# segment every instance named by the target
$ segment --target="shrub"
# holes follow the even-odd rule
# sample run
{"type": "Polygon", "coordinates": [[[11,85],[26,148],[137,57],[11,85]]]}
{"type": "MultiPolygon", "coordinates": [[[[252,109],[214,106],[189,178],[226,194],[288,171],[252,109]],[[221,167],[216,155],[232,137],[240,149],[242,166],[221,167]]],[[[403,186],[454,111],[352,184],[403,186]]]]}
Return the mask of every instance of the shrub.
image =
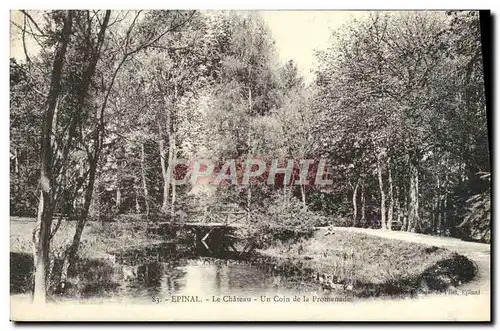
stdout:
{"type": "Polygon", "coordinates": [[[284,202],[283,196],[275,195],[273,201],[267,207],[251,213],[250,225],[243,231],[245,236],[249,237],[261,248],[280,242],[294,241],[311,236],[315,225],[324,222],[324,217],[313,212],[304,207],[300,201],[294,197],[291,197],[288,202],[284,202]]]}
{"type": "MultiPolygon", "coordinates": [[[[467,200],[468,208],[464,221],[460,225],[460,227],[465,234],[464,236],[468,239],[476,240],[488,243],[490,242],[491,233],[491,193],[489,189],[487,191],[473,196],[467,200]]],[[[486,173],[481,176],[481,179],[490,181],[490,174],[486,173]]]]}

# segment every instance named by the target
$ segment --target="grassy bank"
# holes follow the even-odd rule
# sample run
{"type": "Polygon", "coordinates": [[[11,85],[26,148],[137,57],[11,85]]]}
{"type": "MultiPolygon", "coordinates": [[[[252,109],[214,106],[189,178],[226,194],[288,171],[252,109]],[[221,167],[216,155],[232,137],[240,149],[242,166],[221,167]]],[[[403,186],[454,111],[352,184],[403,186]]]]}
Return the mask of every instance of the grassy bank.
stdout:
{"type": "Polygon", "coordinates": [[[279,244],[270,248],[258,251],[262,257],[279,266],[285,266],[285,269],[299,269],[308,273],[309,278],[320,283],[326,288],[339,288],[348,289],[358,296],[394,295],[433,291],[442,291],[452,286],[456,286],[473,278],[475,272],[475,268],[472,262],[466,258],[448,250],[432,246],[382,238],[356,233],[352,233],[340,230],[330,234],[325,228],[317,231],[313,237],[299,242],[287,244],[279,244]]]}
{"type": "MultiPolygon", "coordinates": [[[[161,238],[156,238],[147,232],[147,224],[143,222],[134,223],[130,222],[115,222],[102,224],[97,222],[88,222],[83,232],[79,254],[80,258],[108,258],[110,253],[123,249],[127,249],[131,247],[144,246],[160,243],[162,242],[161,238]]],[[[32,253],[32,232],[35,226],[34,219],[20,218],[11,217],[10,226],[10,251],[16,253],[32,253]]],[[[71,244],[75,231],[76,221],[67,222],[63,221],[52,242],[51,253],[57,256],[62,254],[64,249],[71,244]]]]}
{"type": "MultiPolygon", "coordinates": [[[[150,247],[164,241],[147,232],[146,223],[138,222],[116,222],[103,224],[96,222],[88,222],[83,233],[79,251],[79,259],[76,266],[78,276],[68,279],[66,294],[73,298],[84,297],[98,292],[102,296],[107,291],[111,291],[119,285],[119,279],[116,279],[115,266],[110,260],[115,261],[113,253],[123,250],[128,250],[141,247],[150,247]]],[[[11,276],[10,289],[11,293],[26,293],[32,290],[33,278],[32,232],[36,224],[34,219],[12,217],[10,224],[10,260],[11,276]]],[[[51,258],[60,261],[65,251],[71,243],[75,232],[76,222],[63,222],[53,239],[51,247],[51,258]]],[[[60,290],[53,288],[54,293],[60,290]]],[[[55,282],[50,284],[55,287],[55,282]]]]}
{"type": "MultiPolygon", "coordinates": [[[[265,266],[289,276],[296,276],[305,280],[320,283],[323,287],[338,290],[346,290],[357,296],[402,295],[427,291],[441,291],[460,284],[473,278],[475,271],[473,263],[466,258],[448,250],[436,247],[339,230],[332,233],[323,228],[315,232],[312,238],[285,244],[278,244],[260,251],[252,260],[258,265],[265,266]]],[[[116,222],[104,224],[89,222],[85,228],[79,253],[83,270],[94,270],[108,267],[103,259],[112,258],[111,254],[121,250],[131,250],[154,246],[162,242],[162,238],[147,232],[147,224],[142,222],[116,222]]],[[[26,254],[22,258],[29,258],[32,251],[31,240],[32,231],[35,225],[34,221],[12,219],[11,224],[11,254],[26,254]]],[[[75,228],[75,222],[64,222],[53,240],[52,252],[57,259],[71,242],[75,228]]]]}

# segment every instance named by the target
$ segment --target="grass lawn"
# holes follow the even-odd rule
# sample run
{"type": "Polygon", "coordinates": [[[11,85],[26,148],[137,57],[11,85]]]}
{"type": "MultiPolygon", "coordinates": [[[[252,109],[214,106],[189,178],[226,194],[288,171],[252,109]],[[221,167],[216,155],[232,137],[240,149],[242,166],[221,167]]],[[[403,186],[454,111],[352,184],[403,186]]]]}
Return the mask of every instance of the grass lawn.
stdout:
{"type": "Polygon", "coordinates": [[[473,263],[466,258],[448,250],[432,246],[376,237],[363,234],[344,231],[336,231],[332,234],[328,234],[325,228],[317,231],[312,238],[289,244],[282,244],[260,251],[262,255],[294,265],[299,265],[302,269],[310,270],[318,281],[326,285],[341,284],[347,285],[359,296],[390,294],[402,294],[423,291],[440,291],[472,279],[475,271],[473,263]]]}
{"type": "MultiPolygon", "coordinates": [[[[82,237],[79,253],[80,257],[85,258],[104,258],[108,257],[110,252],[116,251],[122,248],[126,248],[143,245],[149,245],[162,242],[162,240],[151,239],[151,236],[146,235],[146,223],[129,223],[115,222],[102,224],[95,222],[88,222],[85,227],[82,237]]],[[[32,253],[32,231],[36,224],[34,219],[20,218],[11,217],[10,228],[10,251],[14,253],[32,253]]],[[[75,232],[76,222],[74,221],[67,222],[63,221],[53,240],[51,247],[52,253],[56,255],[62,254],[64,249],[68,247],[71,243],[75,232]]]]}

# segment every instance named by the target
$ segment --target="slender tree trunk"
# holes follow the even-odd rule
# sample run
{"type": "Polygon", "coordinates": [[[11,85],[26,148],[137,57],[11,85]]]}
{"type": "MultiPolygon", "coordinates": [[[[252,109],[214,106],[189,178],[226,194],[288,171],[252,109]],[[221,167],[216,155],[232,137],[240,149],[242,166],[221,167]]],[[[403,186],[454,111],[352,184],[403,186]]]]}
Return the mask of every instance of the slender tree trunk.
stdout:
{"type": "MultiPolygon", "coordinates": [[[[172,184],[171,195],[171,208],[170,206],[171,217],[173,218],[175,214],[176,193],[176,185],[174,185],[171,183],[172,184]]],[[[176,159],[176,152],[175,133],[173,136],[174,143],[173,144],[172,151],[173,149],[171,162],[174,162],[176,159]]],[[[173,169],[172,171],[172,177],[173,175],[173,169]]]]}
{"type": "Polygon", "coordinates": [[[307,207],[306,200],[306,196],[305,185],[302,185],[301,183],[300,187],[302,202],[303,208],[306,208],[307,207]]]}
{"type": "Polygon", "coordinates": [[[121,183],[122,173],[121,160],[120,160],[118,161],[117,162],[117,169],[116,188],[116,199],[115,204],[117,214],[118,213],[120,209],[121,203],[121,183]]]}
{"type": "Polygon", "coordinates": [[[413,162],[410,162],[410,198],[408,227],[408,231],[414,232],[420,230],[419,217],[419,201],[418,197],[419,193],[418,191],[419,181],[418,170],[416,166],[413,162]]]}
{"type": "Polygon", "coordinates": [[[16,180],[16,184],[14,187],[14,191],[16,192],[11,192],[11,194],[17,194],[17,193],[19,190],[19,164],[18,151],[17,147],[14,147],[14,176],[16,180]]]}
{"type": "Polygon", "coordinates": [[[362,181],[361,188],[361,217],[360,222],[361,226],[365,226],[366,222],[366,211],[365,192],[365,188],[364,181],[362,181]]]}
{"type": "Polygon", "coordinates": [[[14,169],[15,177],[18,178],[19,172],[19,166],[18,151],[17,147],[14,147],[14,169]]]}
{"type": "Polygon", "coordinates": [[[164,96],[164,101],[165,109],[164,113],[166,117],[165,120],[166,133],[168,141],[168,155],[165,150],[162,127],[160,121],[158,123],[160,139],[159,143],[160,147],[161,166],[164,184],[162,210],[165,214],[169,209],[170,189],[170,180],[168,177],[168,167],[172,161],[172,119],[170,107],[170,103],[166,96],[164,96]]]}
{"type": "MultiPolygon", "coordinates": [[[[173,160],[174,148],[175,147],[174,136],[170,130],[169,135],[169,139],[168,160],[168,165],[172,164],[173,160]]],[[[168,178],[166,184],[168,189],[165,191],[167,194],[166,198],[167,204],[167,209],[171,209],[170,210],[172,216],[172,212],[171,207],[173,207],[173,195],[169,204],[169,201],[168,203],[169,198],[168,194],[170,193],[170,188],[171,182],[168,178]]],[[[172,195],[173,193],[173,185],[172,187],[172,195]]]]}
{"type": "Polygon", "coordinates": [[[413,205],[415,197],[415,192],[414,188],[415,186],[414,181],[413,170],[410,166],[410,183],[409,185],[410,189],[409,194],[410,200],[409,198],[408,215],[408,226],[407,231],[412,232],[414,231],[414,218],[413,211],[414,209],[413,205]]]}
{"type": "Polygon", "coordinates": [[[100,180],[96,179],[95,190],[93,194],[94,197],[95,195],[94,203],[97,215],[97,222],[101,222],[102,224],[103,225],[105,221],[105,218],[101,217],[102,209],[101,197],[102,191],[101,193],[101,188],[99,185],[99,181],[100,180]]]}
{"type": "MultiPolygon", "coordinates": [[[[58,187],[61,192],[56,192],[57,197],[65,190],[66,175],[68,163],[68,157],[73,146],[72,141],[76,136],[78,131],[77,127],[81,122],[81,116],[85,111],[86,102],[92,79],[95,73],[95,69],[100,56],[102,47],[104,42],[105,32],[107,28],[111,14],[110,10],[107,9],[97,37],[97,42],[95,47],[89,47],[84,51],[86,52],[85,56],[88,60],[88,65],[83,73],[83,79],[77,87],[78,95],[76,106],[70,119],[71,119],[69,126],[67,139],[62,152],[62,156],[59,160],[55,162],[55,170],[61,174],[60,183],[64,183],[58,187]]],[[[89,35],[84,36],[90,39],[94,37],[90,35],[92,32],[90,25],[87,30],[89,35]]],[[[86,11],[88,25],[91,21],[89,11],[86,11]]]]}
{"type": "Polygon", "coordinates": [[[352,197],[353,211],[353,219],[352,226],[355,227],[357,223],[357,195],[359,194],[357,194],[359,186],[359,178],[354,188],[352,197]]]}
{"type": "Polygon", "coordinates": [[[404,188],[404,197],[403,216],[403,224],[402,229],[403,231],[407,231],[408,229],[408,216],[409,212],[408,201],[408,192],[406,188],[404,188]]]}
{"type": "MultiPolygon", "coordinates": [[[[400,193],[399,186],[396,186],[395,202],[396,210],[396,219],[398,224],[402,224],[401,219],[402,215],[401,214],[401,206],[400,193]]],[[[402,227],[401,230],[403,230],[402,227]]]]}
{"type": "Polygon", "coordinates": [[[49,259],[50,241],[50,235],[54,205],[53,197],[55,189],[52,173],[52,156],[53,152],[51,143],[52,137],[53,118],[60,92],[60,85],[63,67],[66,54],[67,46],[70,40],[73,14],[71,11],[66,11],[62,33],[57,43],[55,53],[52,70],[50,88],[47,100],[47,108],[45,112],[43,123],[41,147],[41,159],[40,180],[41,190],[37,223],[33,235],[35,256],[34,254],[35,266],[35,282],[33,299],[35,303],[44,303],[46,299],[47,285],[47,275],[50,263],[49,259]]]}
{"type": "Polygon", "coordinates": [[[139,184],[137,178],[137,176],[134,180],[134,184],[135,200],[135,209],[137,214],[140,214],[141,212],[141,210],[139,202],[139,195],[140,197],[139,191],[139,187],[138,189],[139,184]]]}
{"type": "Polygon", "coordinates": [[[419,211],[419,176],[418,169],[416,166],[414,169],[414,180],[415,186],[414,190],[415,194],[414,208],[414,212],[415,230],[420,232],[421,230],[420,218],[419,211]]]}
{"type": "Polygon", "coordinates": [[[149,203],[149,197],[147,185],[147,177],[145,163],[145,148],[144,143],[141,143],[141,172],[143,188],[143,192],[145,203],[146,218],[149,219],[150,210],[149,203]]]}
{"type": "Polygon", "coordinates": [[[116,212],[118,213],[121,205],[121,190],[118,181],[117,185],[116,194],[116,205],[115,203],[116,208],[116,212]]]}
{"type": "Polygon", "coordinates": [[[436,189],[434,205],[434,228],[433,230],[434,234],[439,234],[441,225],[440,222],[441,224],[440,201],[441,187],[440,178],[438,174],[437,178],[436,189]]]}
{"type": "MultiPolygon", "coordinates": [[[[251,88],[249,86],[248,91],[248,98],[249,114],[247,137],[247,146],[248,150],[247,152],[247,156],[249,156],[250,152],[251,136],[251,132],[250,121],[252,113],[253,113],[252,96],[251,88]]],[[[252,195],[251,184],[249,181],[247,189],[247,200],[246,204],[247,210],[247,224],[250,220],[251,210],[251,203],[252,195]]],[[[284,186],[285,200],[286,198],[286,185],[284,185],[284,186]]]]}
{"type": "MultiPolygon", "coordinates": [[[[446,172],[445,177],[445,181],[443,184],[444,198],[442,204],[442,231],[444,235],[448,235],[449,226],[448,213],[448,207],[449,209],[448,202],[448,183],[449,177],[448,172],[446,172]]],[[[448,162],[446,162],[447,167],[448,166],[448,162]]]]}
{"type": "MultiPolygon", "coordinates": [[[[97,110],[96,117],[99,121],[93,133],[93,153],[89,158],[89,172],[88,183],[85,191],[83,208],[78,218],[74,236],[73,237],[72,243],[66,252],[60,279],[65,280],[66,275],[74,275],[76,268],[76,259],[84,228],[88,219],[89,210],[94,192],[95,183],[102,145],[102,136],[104,133],[104,111],[107,101],[107,96],[100,108],[97,110]]],[[[80,93],[78,103],[80,113],[84,107],[88,89],[94,73],[104,40],[105,33],[109,22],[111,11],[107,10],[98,34],[96,48],[92,52],[89,64],[85,73],[85,78],[80,93]]],[[[68,156],[73,135],[71,133],[68,137],[68,141],[63,152],[63,160],[62,167],[66,167],[66,160],[68,156]]],[[[80,114],[79,112],[72,119],[70,126],[70,133],[75,130],[80,114]]]]}
{"type": "Polygon", "coordinates": [[[159,133],[159,145],[160,159],[163,181],[164,186],[163,191],[163,193],[162,212],[166,213],[168,209],[169,189],[169,181],[167,167],[165,160],[166,155],[164,148],[164,143],[163,134],[160,121],[158,121],[159,133]]]}
{"type": "MultiPolygon", "coordinates": [[[[169,167],[176,158],[176,143],[177,145],[176,136],[177,129],[176,122],[177,120],[176,115],[176,111],[178,96],[178,85],[176,81],[174,84],[174,97],[172,107],[172,112],[170,115],[168,131],[169,145],[169,154],[168,158],[169,162],[169,167]]],[[[175,213],[176,191],[176,187],[170,182],[172,186],[171,190],[172,192],[170,207],[170,214],[173,219],[175,213]]]]}
{"type": "Polygon", "coordinates": [[[439,197],[437,203],[437,233],[438,235],[442,235],[442,230],[443,226],[442,222],[442,201],[441,197],[439,197]]]}
{"type": "Polygon", "coordinates": [[[377,153],[377,170],[379,187],[381,200],[380,206],[381,218],[381,228],[385,230],[387,229],[385,203],[386,205],[385,197],[385,193],[383,187],[382,170],[381,157],[380,153],[377,153]]]}
{"type": "Polygon", "coordinates": [[[287,206],[288,206],[288,201],[289,203],[288,196],[288,191],[286,183],[283,183],[283,197],[284,205],[287,206]]]}
{"type": "MultiPolygon", "coordinates": [[[[74,275],[76,270],[76,262],[79,245],[81,241],[81,237],[88,218],[90,206],[92,202],[92,199],[94,192],[96,177],[98,163],[98,159],[91,159],[90,163],[89,182],[86,189],[84,199],[84,205],[81,214],[79,215],[75,232],[72,243],[68,251],[67,257],[68,263],[68,270],[63,272],[70,276],[74,275]]],[[[98,156],[98,153],[94,153],[94,157],[98,156]]],[[[100,139],[96,136],[97,140],[100,139]]],[[[99,211],[99,206],[97,206],[97,207],[99,211]]]]}
{"type": "Polygon", "coordinates": [[[392,226],[394,209],[394,205],[393,186],[392,175],[390,157],[387,160],[388,173],[389,193],[389,204],[387,220],[387,228],[392,231],[392,226]]]}

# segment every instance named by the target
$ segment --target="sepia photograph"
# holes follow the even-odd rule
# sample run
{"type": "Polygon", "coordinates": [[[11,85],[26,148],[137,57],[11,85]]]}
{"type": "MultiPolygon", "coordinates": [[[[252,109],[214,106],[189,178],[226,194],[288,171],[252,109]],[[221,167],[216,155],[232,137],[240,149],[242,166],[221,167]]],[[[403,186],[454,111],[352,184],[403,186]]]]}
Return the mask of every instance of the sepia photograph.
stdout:
{"type": "Polygon", "coordinates": [[[492,126],[491,77],[492,24],[490,11],[467,10],[371,11],[315,10],[15,10],[10,11],[9,101],[10,171],[10,320],[14,322],[95,321],[136,322],[160,321],[237,322],[274,321],[299,322],[435,322],[491,322],[491,130],[492,126]]]}

